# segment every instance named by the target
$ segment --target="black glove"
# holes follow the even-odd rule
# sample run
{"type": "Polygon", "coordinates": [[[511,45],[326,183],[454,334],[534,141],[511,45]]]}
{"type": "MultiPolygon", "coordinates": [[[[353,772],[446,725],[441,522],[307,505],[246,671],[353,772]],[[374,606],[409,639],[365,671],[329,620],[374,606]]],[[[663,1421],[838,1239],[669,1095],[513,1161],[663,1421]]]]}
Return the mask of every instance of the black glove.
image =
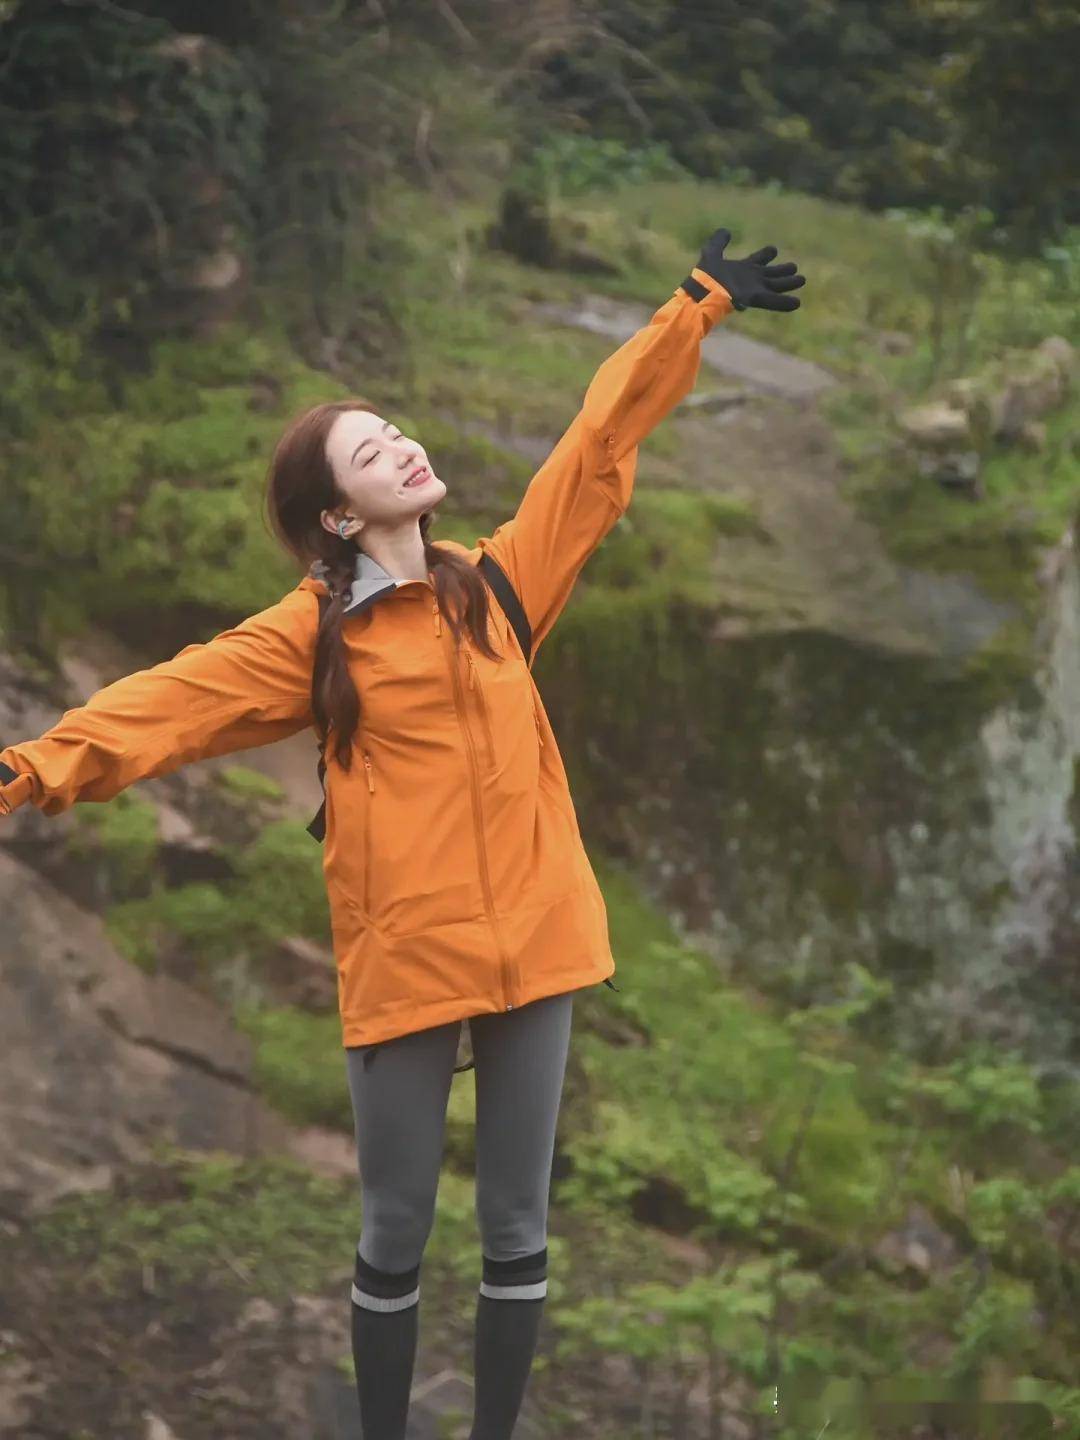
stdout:
{"type": "MultiPolygon", "coordinates": [[[[805,276],[798,274],[795,261],[772,265],[767,263],[778,253],[775,246],[767,245],[742,260],[724,259],[723,251],[731,239],[731,231],[722,227],[715,231],[703,248],[697,266],[718,281],[730,293],[735,309],[740,311],[753,307],[776,311],[791,311],[800,308],[800,300],[782,293],[805,285],[805,276]]],[[[701,284],[688,275],[681,287],[699,301],[703,297],[701,284]]]]}

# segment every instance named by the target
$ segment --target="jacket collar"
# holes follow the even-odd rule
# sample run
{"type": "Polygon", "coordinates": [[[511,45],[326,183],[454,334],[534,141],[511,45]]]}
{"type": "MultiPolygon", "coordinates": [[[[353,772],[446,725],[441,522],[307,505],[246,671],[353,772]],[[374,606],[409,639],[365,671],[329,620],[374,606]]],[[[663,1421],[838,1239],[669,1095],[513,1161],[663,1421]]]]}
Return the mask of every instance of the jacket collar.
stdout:
{"type": "MultiPolygon", "coordinates": [[[[400,580],[390,574],[372,557],[358,548],[354,570],[354,577],[350,586],[350,596],[342,612],[343,616],[365,609],[401,585],[419,582],[400,580]]],[[[323,560],[315,560],[309,569],[309,577],[326,582],[328,568],[323,560]]]]}

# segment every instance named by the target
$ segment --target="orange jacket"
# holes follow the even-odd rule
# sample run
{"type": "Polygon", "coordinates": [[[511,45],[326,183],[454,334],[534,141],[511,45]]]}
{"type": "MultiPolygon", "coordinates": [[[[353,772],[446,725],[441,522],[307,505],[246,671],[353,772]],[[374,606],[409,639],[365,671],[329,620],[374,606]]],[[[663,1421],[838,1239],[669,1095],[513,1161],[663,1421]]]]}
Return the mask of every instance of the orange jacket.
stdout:
{"type": "MultiPolygon", "coordinates": [[[[344,1046],[367,1045],[476,1014],[510,1010],[546,996],[598,983],[614,973],[604,901],[584,849],[556,738],[512,627],[492,595],[491,640],[505,661],[491,661],[467,643],[456,653],[429,580],[397,581],[361,551],[343,625],[349,665],[362,702],[352,770],[345,773],[327,748],[324,857],[344,1046]]],[[[317,565],[280,601],[209,640],[101,689],[38,739],[0,749],[1,815],[28,801],[51,816],[79,801],[106,801],[139,779],[172,772],[186,762],[268,744],[312,726],[311,683],[319,591],[326,592],[317,565]]],[[[448,540],[434,542],[477,563],[488,549],[512,582],[532,628],[534,656],[565,605],[583,565],[629,506],[639,443],[692,388],[698,372],[701,339],[734,306],[727,290],[696,266],[697,296],[680,286],[650,320],[600,366],[571,425],[527,488],[515,515],[470,549],[448,540]]]]}

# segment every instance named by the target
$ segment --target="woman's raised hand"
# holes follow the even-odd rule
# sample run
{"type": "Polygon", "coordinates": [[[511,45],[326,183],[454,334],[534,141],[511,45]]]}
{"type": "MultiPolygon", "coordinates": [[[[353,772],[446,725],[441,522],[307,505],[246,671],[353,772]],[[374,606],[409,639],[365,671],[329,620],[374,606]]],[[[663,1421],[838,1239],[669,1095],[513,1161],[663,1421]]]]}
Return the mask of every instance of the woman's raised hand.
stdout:
{"type": "Polygon", "coordinates": [[[766,245],[743,259],[736,260],[724,257],[723,251],[731,239],[731,231],[722,227],[716,230],[703,247],[697,266],[715,279],[728,291],[737,310],[755,307],[775,311],[793,311],[800,307],[800,299],[785,293],[805,285],[805,276],[798,273],[796,262],[769,264],[778,252],[776,246],[766,245]]]}

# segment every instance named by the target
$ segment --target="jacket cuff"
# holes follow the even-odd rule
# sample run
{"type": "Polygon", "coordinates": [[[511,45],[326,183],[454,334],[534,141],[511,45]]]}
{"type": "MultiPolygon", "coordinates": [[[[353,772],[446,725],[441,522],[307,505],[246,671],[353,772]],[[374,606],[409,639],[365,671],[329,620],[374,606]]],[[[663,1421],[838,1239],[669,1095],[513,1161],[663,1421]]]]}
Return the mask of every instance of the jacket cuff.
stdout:
{"type": "Polygon", "coordinates": [[[0,761],[0,815],[7,815],[20,805],[32,799],[33,793],[33,779],[29,772],[17,772],[0,761]]]}
{"type": "Polygon", "coordinates": [[[725,287],[705,270],[696,265],[687,277],[681,283],[679,288],[691,297],[706,313],[706,324],[710,327],[735,309],[744,309],[735,305],[733,298],[725,287]]]}

